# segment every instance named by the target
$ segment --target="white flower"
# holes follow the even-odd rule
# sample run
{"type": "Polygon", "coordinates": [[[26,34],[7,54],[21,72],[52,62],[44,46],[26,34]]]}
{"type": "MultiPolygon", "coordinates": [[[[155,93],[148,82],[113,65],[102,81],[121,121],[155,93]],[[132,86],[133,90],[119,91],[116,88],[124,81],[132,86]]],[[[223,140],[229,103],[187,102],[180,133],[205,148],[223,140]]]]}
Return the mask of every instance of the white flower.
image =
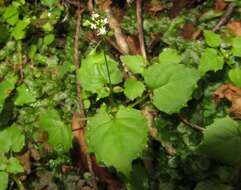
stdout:
{"type": "Polygon", "coordinates": [[[104,24],[107,24],[108,23],[108,19],[106,17],[103,21],[104,24]]]}
{"type": "Polygon", "coordinates": [[[98,28],[97,27],[96,25],[92,23],[90,27],[93,31],[94,30],[98,28]]]}
{"type": "Polygon", "coordinates": [[[108,32],[107,31],[105,27],[101,27],[103,28],[100,28],[98,34],[97,33],[98,37],[100,35],[104,35],[108,32]]]}
{"type": "Polygon", "coordinates": [[[92,13],[92,18],[94,18],[94,19],[99,17],[100,15],[97,13],[92,13]]]}
{"type": "Polygon", "coordinates": [[[50,11],[49,13],[48,11],[48,17],[52,16],[51,15],[50,11]]]}

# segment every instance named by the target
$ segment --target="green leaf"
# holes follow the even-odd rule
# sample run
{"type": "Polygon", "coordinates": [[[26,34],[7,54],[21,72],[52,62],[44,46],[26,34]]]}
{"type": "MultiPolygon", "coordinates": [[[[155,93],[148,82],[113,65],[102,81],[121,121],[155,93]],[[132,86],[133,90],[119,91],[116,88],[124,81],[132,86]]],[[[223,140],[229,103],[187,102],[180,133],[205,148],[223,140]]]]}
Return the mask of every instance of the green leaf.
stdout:
{"type": "Polygon", "coordinates": [[[232,42],[232,51],[234,56],[241,57],[241,37],[237,37],[233,39],[232,42]]]}
{"type": "Polygon", "coordinates": [[[72,146],[72,132],[70,128],[70,127],[67,126],[61,121],[59,116],[56,110],[52,109],[51,110],[47,110],[46,112],[41,114],[40,119],[40,125],[41,129],[42,129],[48,133],[48,140],[49,144],[53,146],[54,150],[59,151],[69,151],[69,150],[72,146]]]}
{"type": "Polygon", "coordinates": [[[118,63],[116,62],[108,56],[106,56],[107,60],[107,65],[105,62],[105,58],[103,53],[98,53],[94,52],[94,53],[89,55],[84,59],[81,62],[81,67],[78,74],[78,78],[84,90],[89,91],[93,93],[97,93],[99,98],[106,97],[109,93],[108,88],[105,88],[110,84],[115,85],[121,82],[122,80],[122,74],[120,70],[118,68],[118,63]],[[109,80],[110,77],[110,82],[109,80]]]}
{"type": "Polygon", "coordinates": [[[139,55],[124,55],[126,56],[121,56],[120,58],[123,64],[125,64],[128,68],[129,70],[135,74],[142,74],[144,70],[145,65],[145,61],[143,57],[139,55]]]}
{"type": "Polygon", "coordinates": [[[0,190],[6,190],[8,186],[8,174],[6,172],[0,171],[0,190]]]}
{"type": "Polygon", "coordinates": [[[41,2],[44,6],[45,5],[49,7],[53,7],[52,6],[58,3],[58,0],[41,0],[41,2]]]}
{"type": "Polygon", "coordinates": [[[205,181],[203,181],[198,183],[194,190],[233,190],[233,187],[227,185],[221,184],[220,183],[220,182],[213,181],[209,180],[205,181]]]}
{"type": "Polygon", "coordinates": [[[21,130],[20,129],[18,125],[14,124],[12,126],[6,129],[8,134],[9,134],[9,136],[11,140],[11,150],[15,152],[20,152],[24,146],[25,144],[25,137],[21,130]]]}
{"type": "Polygon", "coordinates": [[[200,22],[202,22],[214,19],[218,17],[222,16],[223,12],[222,11],[210,10],[205,13],[203,14],[202,15],[199,19],[200,22]]]}
{"type": "Polygon", "coordinates": [[[158,64],[150,66],[144,73],[145,84],[152,89],[154,93],[153,98],[153,103],[159,110],[169,114],[175,113],[180,111],[180,109],[184,107],[188,101],[192,96],[193,90],[197,87],[196,82],[200,79],[200,75],[197,70],[188,68],[181,64],[174,64],[164,63],[162,64],[158,64]]]}
{"type": "Polygon", "coordinates": [[[146,145],[148,136],[148,129],[146,120],[141,114],[138,110],[121,107],[118,111],[115,116],[109,115],[102,107],[94,117],[89,119],[87,127],[86,135],[89,149],[89,151],[95,153],[98,161],[103,162],[107,166],[113,166],[119,171],[128,176],[131,169],[131,164],[133,160],[141,156],[141,154],[146,145]]]}
{"type": "Polygon", "coordinates": [[[15,101],[15,105],[22,106],[26,104],[30,104],[36,101],[35,97],[33,95],[30,91],[26,86],[27,85],[23,84],[17,88],[17,97],[15,101]]]}
{"type": "Polygon", "coordinates": [[[200,146],[200,150],[205,153],[208,156],[215,159],[228,164],[241,164],[241,134],[240,127],[237,122],[228,117],[224,118],[220,118],[215,120],[213,124],[209,125],[205,131],[204,132],[204,138],[203,142],[200,146]]]}
{"type": "Polygon", "coordinates": [[[134,164],[133,169],[130,176],[130,179],[128,180],[127,187],[128,190],[150,190],[149,183],[147,172],[144,167],[140,164],[134,164]]]}
{"type": "Polygon", "coordinates": [[[16,25],[13,29],[11,33],[12,36],[17,40],[23,39],[25,36],[26,31],[25,33],[26,26],[27,27],[30,23],[30,18],[24,18],[23,20],[19,20],[16,25]]]}
{"type": "Polygon", "coordinates": [[[0,154],[2,154],[6,153],[10,150],[11,144],[11,138],[8,132],[6,131],[8,130],[4,130],[0,132],[0,154]]]}
{"type": "Polygon", "coordinates": [[[235,69],[231,69],[229,72],[229,77],[232,82],[237,86],[241,87],[241,69],[239,68],[233,68],[235,69]]]}
{"type": "Polygon", "coordinates": [[[220,35],[217,34],[213,32],[208,30],[204,30],[204,35],[206,43],[211,47],[216,47],[220,46],[220,45],[222,41],[220,35]]]}
{"type": "Polygon", "coordinates": [[[0,153],[6,153],[10,150],[17,152],[21,151],[21,150],[25,144],[25,137],[22,133],[18,126],[15,124],[12,125],[12,126],[0,132],[0,153]]]}
{"type": "Polygon", "coordinates": [[[165,49],[160,53],[159,58],[159,63],[167,63],[171,64],[180,63],[182,59],[183,58],[179,55],[178,54],[176,50],[174,49],[167,48],[165,49]]]}
{"type": "MultiPolygon", "coordinates": [[[[0,158],[0,171],[1,171],[5,170],[7,166],[8,160],[5,156],[1,155],[0,158]]],[[[2,154],[1,152],[0,154],[2,154]]]]}
{"type": "Polygon", "coordinates": [[[18,159],[14,157],[12,157],[8,160],[8,164],[6,170],[6,171],[13,174],[16,174],[24,172],[24,168],[23,167],[20,163],[18,159]]]}
{"type": "Polygon", "coordinates": [[[3,18],[8,24],[12,25],[16,24],[16,23],[18,20],[19,15],[17,7],[16,7],[12,5],[11,5],[7,7],[3,15],[3,18]]]}
{"type": "Polygon", "coordinates": [[[221,56],[219,56],[217,50],[211,48],[207,48],[202,55],[200,61],[199,70],[203,76],[206,72],[210,71],[214,71],[215,72],[222,69],[224,64],[224,58],[221,56]]]}
{"type": "Polygon", "coordinates": [[[54,34],[49,34],[45,36],[43,40],[43,44],[46,46],[50,45],[54,40],[55,38],[54,34]]]}
{"type": "Polygon", "coordinates": [[[127,97],[131,100],[133,100],[138,97],[142,96],[143,93],[145,89],[145,85],[141,82],[136,80],[137,79],[133,79],[129,78],[129,79],[125,81],[124,88],[124,93],[126,96],[127,97]]]}
{"type": "Polygon", "coordinates": [[[17,76],[11,76],[7,77],[7,79],[0,83],[0,111],[2,110],[5,99],[7,98],[15,87],[15,83],[17,82],[17,76]]]}

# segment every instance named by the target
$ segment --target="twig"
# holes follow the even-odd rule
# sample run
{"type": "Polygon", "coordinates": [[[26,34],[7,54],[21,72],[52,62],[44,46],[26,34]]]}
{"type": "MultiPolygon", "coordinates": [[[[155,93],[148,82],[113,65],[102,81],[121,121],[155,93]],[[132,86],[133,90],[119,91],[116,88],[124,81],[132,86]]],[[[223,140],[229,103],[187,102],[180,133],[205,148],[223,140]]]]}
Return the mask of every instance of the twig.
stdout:
{"type": "Polygon", "coordinates": [[[92,12],[94,9],[93,0],[88,0],[87,4],[88,10],[88,11],[92,12]]]}
{"type": "Polygon", "coordinates": [[[76,6],[74,7],[79,7],[80,5],[81,4],[77,1],[67,0],[65,1],[71,5],[76,6]]]}
{"type": "MultiPolygon", "coordinates": [[[[76,69],[76,84],[77,98],[79,106],[79,114],[80,118],[86,118],[85,115],[84,106],[83,101],[81,95],[81,89],[80,82],[77,77],[77,76],[79,72],[80,65],[79,46],[80,25],[81,19],[81,15],[83,11],[83,8],[82,11],[79,4],[77,11],[76,12],[77,17],[76,22],[76,30],[74,38],[74,62],[76,69]]],[[[97,186],[96,179],[92,164],[90,155],[88,154],[87,150],[87,146],[85,141],[83,141],[82,144],[82,148],[87,160],[88,169],[91,175],[91,179],[92,185],[94,190],[97,190],[97,186]]],[[[80,125],[80,127],[82,127],[84,128],[86,123],[83,119],[82,121],[79,121],[80,125]]]]}
{"type": "Polygon", "coordinates": [[[227,23],[230,18],[230,17],[233,12],[235,8],[235,6],[232,2],[227,8],[224,15],[223,16],[217,24],[213,29],[213,30],[211,31],[216,32],[219,30],[220,30],[221,27],[227,23]]]}
{"type": "Polygon", "coordinates": [[[188,126],[189,126],[199,131],[203,131],[206,129],[204,128],[203,128],[197,125],[191,123],[180,114],[178,114],[179,118],[180,118],[181,122],[188,126]]]}
{"type": "Polygon", "coordinates": [[[113,41],[108,37],[104,39],[115,49],[121,54],[125,54],[125,52],[123,52],[121,48],[113,41]]]}
{"type": "Polygon", "coordinates": [[[147,57],[145,46],[144,39],[143,24],[142,9],[142,0],[137,0],[136,2],[136,6],[137,20],[137,24],[139,39],[140,47],[142,55],[146,61],[147,57]]]}
{"type": "Polygon", "coordinates": [[[15,176],[12,176],[12,178],[15,182],[16,183],[19,190],[25,190],[25,188],[21,181],[15,176]]]}
{"type": "Polygon", "coordinates": [[[23,67],[22,52],[22,45],[21,41],[18,41],[17,43],[17,47],[18,61],[20,76],[20,78],[23,79],[24,77],[23,67]]]}
{"type": "Polygon", "coordinates": [[[113,15],[112,11],[110,7],[108,7],[105,11],[107,15],[109,22],[110,28],[113,29],[116,40],[116,42],[120,48],[123,53],[125,54],[129,54],[129,48],[124,35],[122,32],[121,28],[118,21],[116,19],[113,15]]]}

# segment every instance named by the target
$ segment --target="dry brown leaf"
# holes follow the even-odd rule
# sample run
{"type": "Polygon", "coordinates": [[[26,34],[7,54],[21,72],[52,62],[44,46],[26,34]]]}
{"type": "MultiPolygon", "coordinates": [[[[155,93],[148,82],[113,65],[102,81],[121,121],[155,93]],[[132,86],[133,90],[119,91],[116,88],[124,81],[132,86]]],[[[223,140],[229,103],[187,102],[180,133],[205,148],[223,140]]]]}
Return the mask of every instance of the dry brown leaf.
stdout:
{"type": "Polygon", "coordinates": [[[181,35],[182,35],[184,39],[192,39],[193,37],[194,32],[195,34],[196,29],[194,24],[189,22],[190,23],[185,23],[182,29],[182,31],[181,35]]]}
{"type": "Polygon", "coordinates": [[[194,40],[198,39],[201,34],[202,34],[202,30],[198,29],[193,33],[192,38],[194,40]]]}
{"type": "Polygon", "coordinates": [[[39,161],[41,157],[39,152],[38,151],[34,146],[32,143],[28,143],[28,147],[30,152],[30,157],[35,161],[39,161]]]}
{"type": "Polygon", "coordinates": [[[104,11],[105,10],[112,4],[112,1],[110,0],[97,0],[95,1],[97,5],[98,5],[100,9],[104,11]]]}
{"type": "Polygon", "coordinates": [[[126,40],[129,48],[130,49],[130,53],[135,55],[137,54],[141,54],[141,52],[138,38],[134,36],[127,36],[126,40]]]}
{"type": "Polygon", "coordinates": [[[146,5],[147,10],[149,11],[152,16],[154,16],[159,12],[166,8],[164,4],[163,3],[159,1],[156,1],[152,2],[152,1],[146,5]]]}
{"type": "Polygon", "coordinates": [[[214,93],[213,97],[216,102],[218,102],[222,100],[222,99],[226,99],[232,103],[232,105],[229,111],[234,118],[237,119],[241,119],[241,89],[233,85],[229,84],[225,84],[218,88],[214,93]]]}
{"type": "Polygon", "coordinates": [[[229,22],[227,26],[229,30],[230,30],[237,36],[241,36],[241,21],[233,21],[229,22]]]}
{"type": "Polygon", "coordinates": [[[224,0],[216,0],[215,3],[215,10],[222,11],[226,8],[227,4],[224,0]]]}
{"type": "Polygon", "coordinates": [[[30,174],[31,170],[31,166],[30,155],[30,151],[27,151],[22,154],[18,156],[17,157],[27,174],[30,174]]]}

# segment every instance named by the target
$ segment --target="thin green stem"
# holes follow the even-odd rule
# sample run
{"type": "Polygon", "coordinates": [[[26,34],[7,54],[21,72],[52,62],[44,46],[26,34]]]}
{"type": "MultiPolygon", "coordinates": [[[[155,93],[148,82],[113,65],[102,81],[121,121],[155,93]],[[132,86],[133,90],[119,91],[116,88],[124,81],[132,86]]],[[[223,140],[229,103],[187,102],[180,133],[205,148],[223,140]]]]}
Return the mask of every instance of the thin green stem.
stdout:
{"type": "Polygon", "coordinates": [[[107,59],[106,54],[104,51],[105,66],[106,65],[107,72],[109,85],[108,85],[110,90],[109,101],[110,99],[110,103],[112,106],[114,102],[113,93],[113,89],[111,81],[110,72],[107,59]]]}
{"type": "Polygon", "coordinates": [[[132,104],[128,106],[128,107],[132,108],[145,101],[149,96],[148,92],[147,94],[143,96],[139,99],[138,99],[132,104]]]}

